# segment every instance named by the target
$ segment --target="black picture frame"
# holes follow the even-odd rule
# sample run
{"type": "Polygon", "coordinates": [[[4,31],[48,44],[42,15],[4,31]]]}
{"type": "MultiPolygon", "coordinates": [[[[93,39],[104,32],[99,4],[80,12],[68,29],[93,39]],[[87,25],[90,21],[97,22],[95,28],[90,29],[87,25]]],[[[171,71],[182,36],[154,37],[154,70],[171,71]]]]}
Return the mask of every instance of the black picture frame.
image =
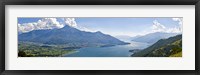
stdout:
{"type": "Polygon", "coordinates": [[[1,0],[0,3],[0,8],[0,31],[1,29],[0,38],[1,36],[0,43],[1,41],[0,46],[0,71],[1,75],[82,75],[80,74],[87,75],[199,75],[199,61],[200,56],[199,45],[200,39],[199,41],[200,23],[200,0],[1,0]],[[5,39],[5,14],[5,5],[195,5],[195,70],[5,70],[5,39]]]}

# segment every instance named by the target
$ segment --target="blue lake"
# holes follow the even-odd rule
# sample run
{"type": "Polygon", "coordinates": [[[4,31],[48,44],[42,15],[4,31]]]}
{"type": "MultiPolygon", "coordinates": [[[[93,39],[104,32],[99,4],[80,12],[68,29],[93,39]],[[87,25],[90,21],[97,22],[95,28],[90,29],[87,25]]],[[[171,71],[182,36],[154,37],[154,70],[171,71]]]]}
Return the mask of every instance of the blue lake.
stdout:
{"type": "Polygon", "coordinates": [[[108,47],[90,47],[77,49],[76,48],[77,52],[71,54],[65,55],[63,56],[66,57],[128,57],[133,53],[129,52],[129,50],[138,49],[143,49],[149,46],[150,45],[146,43],[134,42],[128,42],[132,44],[123,45],[119,45],[108,47]]]}

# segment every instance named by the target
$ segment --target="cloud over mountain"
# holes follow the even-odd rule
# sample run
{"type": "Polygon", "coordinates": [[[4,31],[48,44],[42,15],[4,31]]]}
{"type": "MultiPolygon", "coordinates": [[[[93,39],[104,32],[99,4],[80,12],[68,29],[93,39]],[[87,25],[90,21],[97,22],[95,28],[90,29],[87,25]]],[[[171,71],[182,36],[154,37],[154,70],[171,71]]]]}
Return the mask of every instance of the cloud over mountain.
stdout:
{"type": "Polygon", "coordinates": [[[22,33],[27,32],[34,30],[50,29],[59,28],[65,27],[64,26],[64,24],[59,23],[56,18],[41,18],[43,19],[36,21],[38,22],[34,22],[28,23],[18,24],[18,32],[22,33]]]}
{"type": "Polygon", "coordinates": [[[160,32],[173,33],[182,33],[182,26],[183,22],[182,24],[182,18],[172,18],[173,21],[178,22],[179,25],[172,28],[168,28],[164,25],[159,22],[160,21],[155,20],[154,19],[153,24],[151,28],[152,28],[152,32],[160,32]]]}
{"type": "Polygon", "coordinates": [[[85,27],[83,27],[79,25],[77,25],[77,23],[75,19],[76,18],[42,18],[42,19],[37,21],[37,22],[24,23],[20,24],[18,22],[18,32],[21,33],[29,32],[35,30],[42,30],[49,29],[62,28],[66,25],[67,25],[74,28],[78,29],[82,31],[88,31],[93,32],[93,31],[85,27]]]}
{"type": "Polygon", "coordinates": [[[75,18],[63,18],[63,19],[65,22],[65,24],[70,26],[71,27],[77,28],[77,24],[75,20],[75,18]]]}

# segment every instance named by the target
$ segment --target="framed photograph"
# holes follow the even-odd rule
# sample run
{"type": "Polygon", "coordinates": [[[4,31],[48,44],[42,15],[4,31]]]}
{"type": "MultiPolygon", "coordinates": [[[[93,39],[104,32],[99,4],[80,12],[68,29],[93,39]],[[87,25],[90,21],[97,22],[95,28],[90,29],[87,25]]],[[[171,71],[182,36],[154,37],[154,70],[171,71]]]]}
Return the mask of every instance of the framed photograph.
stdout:
{"type": "Polygon", "coordinates": [[[166,0],[162,1],[156,0],[122,0],[124,1],[116,0],[105,1],[97,0],[88,0],[84,1],[78,0],[43,0],[39,1],[13,0],[6,1],[1,1],[1,35],[1,69],[1,75],[33,75],[37,74],[42,75],[72,75],[87,74],[91,75],[95,74],[100,75],[106,75],[110,74],[117,75],[145,75],[149,74],[156,75],[199,75],[199,32],[200,18],[199,14],[200,8],[200,4],[199,0],[166,0]]]}

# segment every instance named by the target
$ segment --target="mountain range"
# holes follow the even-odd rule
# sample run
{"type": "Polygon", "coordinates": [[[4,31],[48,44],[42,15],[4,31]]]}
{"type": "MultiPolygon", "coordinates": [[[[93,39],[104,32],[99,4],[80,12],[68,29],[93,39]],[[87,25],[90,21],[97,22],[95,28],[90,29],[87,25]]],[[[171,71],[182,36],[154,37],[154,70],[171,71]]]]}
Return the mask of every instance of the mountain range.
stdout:
{"type": "Polygon", "coordinates": [[[132,41],[139,42],[141,42],[153,44],[159,40],[161,39],[165,39],[170,37],[178,35],[177,33],[172,33],[158,32],[154,32],[156,33],[151,33],[141,36],[137,36],[132,38],[132,41]]]}
{"type": "Polygon", "coordinates": [[[21,41],[29,42],[40,43],[50,45],[64,45],[68,47],[86,47],[101,46],[118,45],[128,44],[128,43],[121,41],[116,38],[109,35],[103,33],[99,31],[97,32],[88,32],[82,31],[72,27],[66,25],[65,27],[59,29],[55,29],[39,30],[35,30],[25,33],[19,34],[18,36],[18,40],[21,41]]]}

